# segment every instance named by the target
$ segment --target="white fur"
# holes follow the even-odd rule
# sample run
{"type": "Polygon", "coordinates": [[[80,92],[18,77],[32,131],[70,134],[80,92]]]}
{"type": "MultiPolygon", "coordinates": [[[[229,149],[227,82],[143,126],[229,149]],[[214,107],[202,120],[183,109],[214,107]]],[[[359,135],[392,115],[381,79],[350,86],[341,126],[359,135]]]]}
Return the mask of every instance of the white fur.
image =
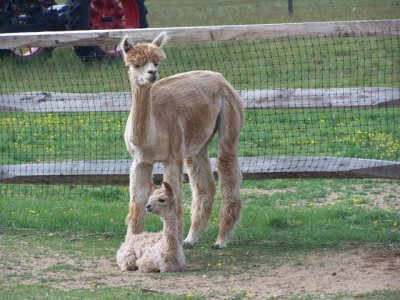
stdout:
{"type": "Polygon", "coordinates": [[[177,203],[172,190],[168,183],[164,182],[162,188],[154,191],[146,206],[147,210],[152,213],[158,215],[162,218],[164,225],[163,231],[158,233],[149,233],[145,232],[139,234],[127,235],[124,242],[121,246],[117,253],[117,261],[118,265],[122,271],[130,270],[133,271],[138,270],[142,272],[172,272],[183,271],[185,263],[185,257],[182,246],[179,241],[178,232],[177,203]]]}

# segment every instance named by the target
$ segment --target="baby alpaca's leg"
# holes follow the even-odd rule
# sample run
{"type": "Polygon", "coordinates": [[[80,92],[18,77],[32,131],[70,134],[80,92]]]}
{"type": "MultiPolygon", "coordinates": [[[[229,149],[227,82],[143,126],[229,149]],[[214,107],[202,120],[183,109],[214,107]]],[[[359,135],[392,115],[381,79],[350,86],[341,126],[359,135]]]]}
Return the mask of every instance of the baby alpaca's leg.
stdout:
{"type": "Polygon", "coordinates": [[[176,262],[163,262],[160,266],[160,272],[182,272],[183,270],[183,266],[176,262]]]}
{"type": "Polygon", "coordinates": [[[142,272],[156,272],[160,271],[159,262],[159,260],[156,254],[155,248],[157,244],[156,244],[139,258],[136,262],[139,271],[142,272]]]}
{"type": "Polygon", "coordinates": [[[121,246],[117,253],[117,263],[121,270],[124,271],[128,270],[131,271],[135,271],[138,269],[137,264],[137,259],[131,245],[133,243],[129,243],[129,241],[125,241],[121,246]]]}

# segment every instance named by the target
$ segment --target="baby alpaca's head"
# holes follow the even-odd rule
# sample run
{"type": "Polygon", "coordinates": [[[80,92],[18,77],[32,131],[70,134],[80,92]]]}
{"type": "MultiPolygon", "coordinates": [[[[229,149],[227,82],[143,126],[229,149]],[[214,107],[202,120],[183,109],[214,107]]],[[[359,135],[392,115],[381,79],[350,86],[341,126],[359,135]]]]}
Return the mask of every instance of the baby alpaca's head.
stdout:
{"type": "Polygon", "coordinates": [[[167,36],[165,32],[161,32],[151,43],[140,43],[134,44],[126,35],[123,39],[121,45],[124,61],[127,66],[129,66],[129,73],[130,79],[135,85],[142,86],[151,85],[159,79],[159,75],[157,67],[160,62],[165,58],[165,53],[161,48],[164,46],[167,40],[167,36]]]}
{"type": "Polygon", "coordinates": [[[166,182],[163,182],[161,187],[155,190],[150,197],[146,207],[147,212],[152,213],[156,215],[165,216],[171,213],[171,212],[176,215],[178,209],[175,197],[174,198],[173,190],[170,184],[166,182]]]}

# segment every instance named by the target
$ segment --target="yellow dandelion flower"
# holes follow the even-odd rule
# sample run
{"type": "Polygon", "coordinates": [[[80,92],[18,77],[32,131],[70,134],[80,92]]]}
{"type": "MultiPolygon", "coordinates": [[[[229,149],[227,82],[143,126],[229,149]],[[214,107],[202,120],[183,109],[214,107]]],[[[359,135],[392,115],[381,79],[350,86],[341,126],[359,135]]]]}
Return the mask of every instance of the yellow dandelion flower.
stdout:
{"type": "Polygon", "coordinates": [[[246,296],[247,299],[253,299],[255,296],[255,294],[250,292],[246,292],[245,296],[246,296]]]}

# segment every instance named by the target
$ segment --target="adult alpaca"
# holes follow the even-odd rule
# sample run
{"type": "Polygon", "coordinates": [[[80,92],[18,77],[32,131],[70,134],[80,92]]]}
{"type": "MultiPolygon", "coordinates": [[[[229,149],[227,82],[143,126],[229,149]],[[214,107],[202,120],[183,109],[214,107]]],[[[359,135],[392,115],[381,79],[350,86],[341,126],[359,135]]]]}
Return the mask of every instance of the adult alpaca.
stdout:
{"type": "Polygon", "coordinates": [[[242,103],[237,93],[221,74],[209,71],[195,71],[178,74],[159,80],[157,66],[165,57],[162,47],[166,42],[168,36],[163,32],[150,43],[133,44],[128,37],[123,38],[122,45],[124,62],[129,68],[129,76],[132,92],[132,106],[128,119],[124,136],[127,148],[132,155],[133,161],[130,172],[130,199],[129,212],[126,220],[128,226],[127,235],[143,232],[145,205],[150,194],[149,182],[152,178],[153,163],[161,162],[165,165],[164,180],[170,183],[178,202],[179,234],[182,241],[183,233],[183,207],[182,202],[183,162],[188,170],[193,196],[191,211],[191,226],[187,237],[184,242],[184,247],[190,247],[197,242],[201,231],[207,227],[214,202],[215,184],[208,155],[209,144],[217,131],[219,140],[218,157],[217,165],[222,197],[219,217],[220,221],[219,234],[213,249],[224,248],[240,215],[242,204],[240,197],[240,185],[241,177],[237,152],[240,132],[242,128],[244,119],[242,103]]]}

